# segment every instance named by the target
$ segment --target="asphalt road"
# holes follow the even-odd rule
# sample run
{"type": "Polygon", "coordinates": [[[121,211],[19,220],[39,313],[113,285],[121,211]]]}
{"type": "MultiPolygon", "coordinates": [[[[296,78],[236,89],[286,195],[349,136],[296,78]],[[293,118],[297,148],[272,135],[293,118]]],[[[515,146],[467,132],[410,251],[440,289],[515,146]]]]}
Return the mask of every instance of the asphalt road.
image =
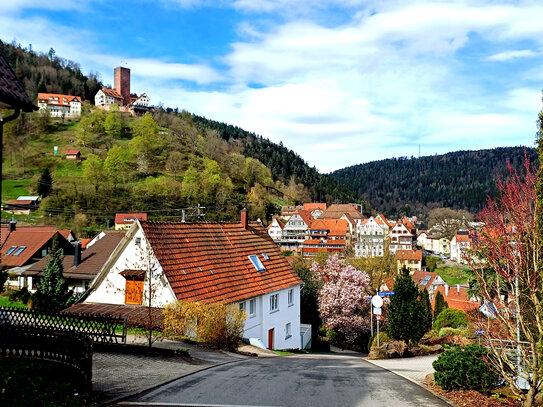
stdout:
{"type": "Polygon", "coordinates": [[[164,405],[193,406],[211,405],[218,406],[306,406],[311,407],[328,406],[370,406],[374,407],[413,406],[450,406],[448,404],[423,388],[388,371],[368,363],[359,356],[353,355],[316,354],[247,360],[220,366],[185,377],[140,396],[118,405],[164,405]]]}

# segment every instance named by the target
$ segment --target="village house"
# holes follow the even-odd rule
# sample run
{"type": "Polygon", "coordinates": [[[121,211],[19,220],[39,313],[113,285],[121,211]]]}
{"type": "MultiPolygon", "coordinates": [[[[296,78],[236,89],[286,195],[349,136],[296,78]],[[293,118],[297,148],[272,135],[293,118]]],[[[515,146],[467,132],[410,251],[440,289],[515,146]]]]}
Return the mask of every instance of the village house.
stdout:
{"type": "Polygon", "coordinates": [[[2,225],[0,232],[1,236],[1,246],[0,250],[1,258],[1,265],[7,268],[9,277],[7,284],[13,287],[21,288],[25,285],[28,289],[32,289],[32,282],[23,277],[22,273],[28,269],[31,265],[46,256],[52,245],[53,239],[56,235],[59,245],[66,255],[74,253],[74,248],[69,239],[74,238],[70,230],[58,230],[53,226],[16,226],[16,222],[13,220],[7,225],[2,225]]]}
{"type": "Polygon", "coordinates": [[[81,159],[81,154],[80,150],[68,150],[65,152],[65,156],[67,160],[77,160],[81,159]]]}
{"type": "Polygon", "coordinates": [[[269,237],[265,229],[257,222],[247,222],[247,211],[242,211],[241,223],[225,223],[151,222],[136,220],[83,297],[82,302],[90,304],[150,304],[160,308],[177,301],[188,301],[206,303],[222,302],[235,305],[247,313],[243,336],[253,343],[272,349],[300,349],[302,345],[300,321],[300,280],[286,258],[269,237]]]}
{"type": "Polygon", "coordinates": [[[281,211],[280,213],[281,217],[288,220],[295,212],[300,210],[304,210],[304,206],[302,205],[287,205],[281,207],[281,211]]]}
{"type": "Polygon", "coordinates": [[[298,251],[303,242],[309,239],[311,226],[314,220],[309,211],[302,210],[298,210],[290,217],[284,226],[282,236],[279,243],[282,250],[294,250],[298,251]]]}
{"type": "Polygon", "coordinates": [[[430,297],[430,301],[434,301],[433,300],[437,287],[446,285],[446,283],[437,273],[417,270],[410,276],[420,290],[427,289],[430,297]]]}
{"type": "MultiPolygon", "coordinates": [[[[449,308],[461,310],[465,312],[480,307],[480,302],[478,298],[469,294],[469,286],[458,284],[454,286],[445,285],[436,286],[436,295],[439,290],[443,296],[448,305],[449,308]]],[[[434,310],[435,305],[435,294],[432,303],[432,307],[434,310]]]]}
{"type": "Polygon", "coordinates": [[[404,265],[406,267],[409,269],[411,275],[416,271],[422,270],[422,261],[423,255],[422,251],[418,250],[397,250],[395,255],[397,263],[397,267],[398,273],[404,265]]]}
{"type": "Polygon", "coordinates": [[[145,112],[150,110],[150,99],[145,92],[138,96],[137,94],[131,93],[130,84],[130,68],[118,67],[114,69],[114,88],[103,87],[95,96],[95,105],[100,108],[106,110],[110,110],[112,105],[114,104],[118,105],[120,111],[124,113],[128,113],[132,115],[145,113],[145,112]]]}
{"type": "Polygon", "coordinates": [[[457,232],[453,238],[450,243],[450,259],[459,263],[463,264],[467,264],[467,260],[466,258],[467,252],[472,246],[472,245],[477,238],[477,231],[471,231],[463,230],[457,232]]]}
{"type": "Polygon", "coordinates": [[[20,196],[15,200],[8,200],[2,209],[7,213],[16,214],[23,214],[28,215],[39,208],[39,196],[20,196]]]}
{"type": "Polygon", "coordinates": [[[390,242],[389,249],[391,253],[395,254],[397,250],[411,250],[414,248],[416,240],[416,228],[412,222],[408,218],[404,217],[401,219],[392,226],[390,233],[390,242]]]}
{"type": "Polygon", "coordinates": [[[310,229],[310,239],[304,241],[301,247],[302,256],[306,258],[311,258],[322,252],[330,254],[339,254],[343,256],[349,236],[348,222],[343,219],[320,219],[313,222],[310,229]]]}
{"type": "Polygon", "coordinates": [[[282,236],[284,225],[283,223],[278,217],[274,216],[271,223],[268,225],[267,230],[270,237],[275,241],[280,241],[282,236]]]}
{"type": "Polygon", "coordinates": [[[136,220],[147,221],[147,213],[117,213],[115,216],[115,230],[128,230],[136,220]]]}
{"type": "Polygon", "coordinates": [[[385,253],[385,240],[388,239],[389,227],[389,223],[383,215],[380,215],[363,220],[356,226],[356,233],[358,237],[357,242],[355,245],[355,257],[365,257],[383,257],[385,253]]]}
{"type": "Polygon", "coordinates": [[[442,236],[430,234],[428,231],[420,231],[417,236],[417,246],[423,250],[437,254],[442,255],[450,255],[450,240],[447,238],[442,236]]]}
{"type": "MultiPolygon", "coordinates": [[[[104,265],[117,247],[124,236],[125,232],[115,231],[102,231],[94,238],[89,241],[83,249],[81,242],[79,242],[75,245],[73,254],[66,254],[62,256],[63,272],[63,277],[67,280],[69,289],[73,291],[75,295],[81,295],[88,289],[91,282],[102,269],[104,265]]],[[[42,277],[47,264],[47,258],[45,257],[30,266],[20,274],[27,279],[27,285],[31,291],[39,282],[42,277]]]]}
{"type": "Polygon", "coordinates": [[[66,95],[60,94],[38,93],[38,101],[37,101],[40,112],[47,112],[52,117],[81,117],[81,107],[82,101],[81,97],[77,96],[66,95]]]}
{"type": "Polygon", "coordinates": [[[303,209],[310,212],[313,218],[316,219],[327,209],[327,204],[325,203],[304,203],[303,205],[303,209]]]}

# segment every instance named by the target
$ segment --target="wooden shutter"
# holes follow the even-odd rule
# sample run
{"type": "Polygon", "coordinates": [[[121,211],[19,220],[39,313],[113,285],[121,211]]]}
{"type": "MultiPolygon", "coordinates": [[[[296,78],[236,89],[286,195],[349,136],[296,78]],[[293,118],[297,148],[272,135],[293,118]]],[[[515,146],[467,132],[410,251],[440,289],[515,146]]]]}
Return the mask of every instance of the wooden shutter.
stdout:
{"type": "Polygon", "coordinates": [[[143,298],[143,293],[144,281],[126,280],[125,297],[125,304],[134,304],[141,305],[143,298]]]}

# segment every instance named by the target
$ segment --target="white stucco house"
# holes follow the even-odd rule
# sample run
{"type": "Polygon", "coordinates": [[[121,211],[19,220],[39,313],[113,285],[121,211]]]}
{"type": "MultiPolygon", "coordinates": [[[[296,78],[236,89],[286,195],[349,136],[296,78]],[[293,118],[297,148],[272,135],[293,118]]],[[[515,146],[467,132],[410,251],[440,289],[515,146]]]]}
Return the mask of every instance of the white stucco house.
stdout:
{"type": "Polygon", "coordinates": [[[299,250],[303,243],[310,238],[310,229],[314,219],[309,211],[303,210],[298,210],[288,219],[283,228],[282,236],[280,241],[280,245],[283,250],[299,250]]]}
{"type": "Polygon", "coordinates": [[[273,239],[271,240],[277,241],[281,240],[282,235],[284,226],[283,222],[280,220],[275,216],[274,216],[271,223],[269,225],[267,229],[269,236],[273,239]]]}
{"type": "Polygon", "coordinates": [[[152,306],[160,308],[177,301],[189,301],[205,303],[221,302],[236,305],[247,313],[243,336],[250,341],[271,349],[300,349],[302,343],[300,321],[300,280],[286,258],[268,235],[266,230],[257,222],[248,223],[246,211],[242,211],[242,223],[189,223],[151,222],[136,220],[101,272],[92,282],[82,301],[88,303],[113,304],[148,304],[149,283],[153,287],[152,306]]]}
{"type": "Polygon", "coordinates": [[[81,107],[82,99],[78,96],[60,94],[38,93],[38,106],[41,112],[47,112],[52,117],[77,117],[81,116],[81,107]]]}
{"type": "Polygon", "coordinates": [[[389,248],[391,253],[395,254],[397,250],[412,250],[416,242],[416,229],[413,223],[405,217],[400,220],[391,228],[390,233],[390,244],[389,248]]]}
{"type": "Polygon", "coordinates": [[[380,216],[372,217],[363,220],[356,226],[357,242],[355,245],[355,257],[365,257],[383,257],[385,249],[385,241],[388,237],[389,225],[381,214],[380,216]]]}

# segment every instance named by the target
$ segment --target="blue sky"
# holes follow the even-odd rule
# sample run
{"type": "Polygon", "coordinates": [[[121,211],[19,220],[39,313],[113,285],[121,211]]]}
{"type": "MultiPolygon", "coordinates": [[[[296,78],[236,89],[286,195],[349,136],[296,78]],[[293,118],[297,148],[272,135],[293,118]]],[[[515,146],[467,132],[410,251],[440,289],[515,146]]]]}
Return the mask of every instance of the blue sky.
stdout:
{"type": "Polygon", "coordinates": [[[461,150],[534,144],[536,114],[542,108],[543,70],[543,3],[539,1],[470,1],[306,0],[58,0],[52,3],[41,0],[1,0],[0,39],[47,52],[52,46],[59,56],[79,62],[84,72],[99,72],[105,84],[113,84],[113,68],[120,65],[131,67],[133,92],[147,92],[153,103],[187,110],[193,113],[240,126],[293,149],[310,164],[325,172],[347,166],[385,158],[418,155],[429,155],[461,150]]]}

